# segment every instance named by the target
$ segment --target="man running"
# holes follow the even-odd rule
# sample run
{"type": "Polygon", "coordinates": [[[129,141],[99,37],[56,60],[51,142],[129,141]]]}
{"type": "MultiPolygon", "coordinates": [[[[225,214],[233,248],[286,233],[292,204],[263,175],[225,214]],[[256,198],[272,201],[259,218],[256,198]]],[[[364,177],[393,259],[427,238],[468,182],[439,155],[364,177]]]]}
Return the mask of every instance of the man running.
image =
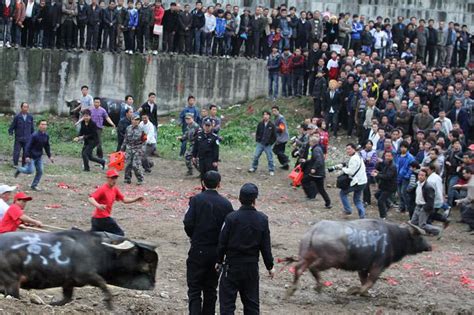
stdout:
{"type": "Polygon", "coordinates": [[[119,175],[116,170],[110,169],[106,173],[107,182],[90,195],[88,201],[96,208],[93,214],[91,221],[92,226],[91,231],[103,231],[113,233],[119,235],[124,236],[124,232],[111,216],[113,203],[116,201],[121,201],[126,204],[142,201],[144,199],[143,196],[132,198],[128,198],[124,196],[116,185],[119,175]]]}

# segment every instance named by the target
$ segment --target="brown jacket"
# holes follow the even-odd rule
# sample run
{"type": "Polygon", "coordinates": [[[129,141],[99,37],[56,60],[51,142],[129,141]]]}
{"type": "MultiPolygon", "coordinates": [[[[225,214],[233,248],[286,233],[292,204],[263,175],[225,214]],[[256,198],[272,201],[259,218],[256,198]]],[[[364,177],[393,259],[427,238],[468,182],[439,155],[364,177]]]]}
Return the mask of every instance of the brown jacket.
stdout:
{"type": "Polygon", "coordinates": [[[13,17],[14,23],[18,25],[22,25],[25,19],[26,9],[24,2],[20,0],[21,1],[15,1],[14,5],[15,5],[14,15],[13,17]]]}

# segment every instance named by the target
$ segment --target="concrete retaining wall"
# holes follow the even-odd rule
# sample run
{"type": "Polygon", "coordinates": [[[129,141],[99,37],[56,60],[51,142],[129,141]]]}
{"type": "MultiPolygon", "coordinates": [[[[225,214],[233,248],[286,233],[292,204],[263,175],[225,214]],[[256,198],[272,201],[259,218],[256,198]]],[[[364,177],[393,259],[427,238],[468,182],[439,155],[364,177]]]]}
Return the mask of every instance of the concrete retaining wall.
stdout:
{"type": "Polygon", "coordinates": [[[73,52],[42,50],[8,49],[0,49],[0,112],[12,112],[17,110],[21,101],[30,102],[33,113],[48,112],[63,114],[69,113],[65,101],[79,98],[81,85],[88,85],[93,96],[121,99],[127,94],[132,94],[139,103],[145,102],[148,92],[153,91],[157,94],[160,115],[183,108],[189,94],[196,96],[199,104],[215,103],[219,105],[228,105],[265,95],[267,87],[266,64],[263,60],[230,59],[163,55],[155,56],[135,55],[131,56],[106,53],[73,52]]]}
{"type": "MultiPolygon", "coordinates": [[[[440,20],[449,21],[455,21],[461,24],[467,24],[472,32],[474,29],[474,0],[369,0],[327,0],[323,1],[311,0],[209,0],[203,0],[204,5],[213,5],[217,2],[225,4],[229,3],[243,7],[249,7],[253,8],[257,5],[261,5],[265,7],[275,7],[282,3],[286,3],[290,6],[295,6],[298,11],[303,10],[313,10],[328,11],[333,13],[346,12],[361,14],[373,19],[379,16],[394,18],[401,15],[407,17],[414,16],[426,19],[432,18],[436,21],[440,20]]],[[[194,7],[195,0],[186,0],[179,3],[189,3],[194,7]]],[[[177,1],[171,0],[163,0],[167,4],[177,1]]]]}

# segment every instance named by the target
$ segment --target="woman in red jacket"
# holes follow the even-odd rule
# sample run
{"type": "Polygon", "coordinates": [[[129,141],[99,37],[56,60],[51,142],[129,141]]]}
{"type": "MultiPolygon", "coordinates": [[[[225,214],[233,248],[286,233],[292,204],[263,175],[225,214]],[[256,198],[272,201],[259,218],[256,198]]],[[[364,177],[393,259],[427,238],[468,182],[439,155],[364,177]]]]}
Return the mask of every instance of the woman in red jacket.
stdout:
{"type": "Polygon", "coordinates": [[[154,22],[153,26],[152,41],[152,45],[153,54],[157,56],[159,43],[159,38],[163,33],[163,27],[162,25],[164,13],[165,12],[160,2],[156,1],[154,6],[153,13],[154,22]]]}

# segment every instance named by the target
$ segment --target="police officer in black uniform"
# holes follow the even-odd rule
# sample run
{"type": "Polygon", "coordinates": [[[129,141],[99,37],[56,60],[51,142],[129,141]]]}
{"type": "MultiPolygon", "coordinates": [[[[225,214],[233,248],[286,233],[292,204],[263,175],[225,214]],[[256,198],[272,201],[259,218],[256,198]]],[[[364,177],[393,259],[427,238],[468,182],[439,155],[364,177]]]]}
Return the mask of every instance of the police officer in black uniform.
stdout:
{"type": "Polygon", "coordinates": [[[212,132],[212,121],[210,118],[206,118],[203,122],[203,130],[199,131],[196,138],[193,149],[192,155],[192,159],[194,164],[199,160],[199,169],[202,181],[207,171],[212,170],[217,171],[218,164],[219,158],[219,136],[212,132]]]}
{"type": "Polygon", "coordinates": [[[216,250],[220,231],[225,218],[233,209],[232,204],[217,192],[220,185],[221,177],[219,173],[215,171],[208,171],[204,176],[203,182],[206,190],[192,198],[189,203],[189,208],[185,215],[183,223],[186,234],[191,238],[191,247],[188,254],[187,265],[187,275],[189,310],[189,314],[214,314],[217,297],[216,289],[218,282],[218,274],[214,267],[217,261],[216,254],[216,250]],[[201,299],[201,291],[203,294],[203,299],[201,299]]]}
{"type": "Polygon", "coordinates": [[[240,191],[239,199],[241,206],[239,210],[231,213],[226,217],[219,238],[219,244],[217,250],[217,260],[216,269],[222,270],[219,289],[220,314],[234,314],[236,297],[239,292],[244,308],[244,314],[259,314],[259,268],[258,264],[260,251],[262,254],[263,260],[271,278],[274,274],[269,225],[267,216],[255,209],[256,200],[258,196],[258,189],[256,185],[248,183],[243,185],[240,191]]]}

